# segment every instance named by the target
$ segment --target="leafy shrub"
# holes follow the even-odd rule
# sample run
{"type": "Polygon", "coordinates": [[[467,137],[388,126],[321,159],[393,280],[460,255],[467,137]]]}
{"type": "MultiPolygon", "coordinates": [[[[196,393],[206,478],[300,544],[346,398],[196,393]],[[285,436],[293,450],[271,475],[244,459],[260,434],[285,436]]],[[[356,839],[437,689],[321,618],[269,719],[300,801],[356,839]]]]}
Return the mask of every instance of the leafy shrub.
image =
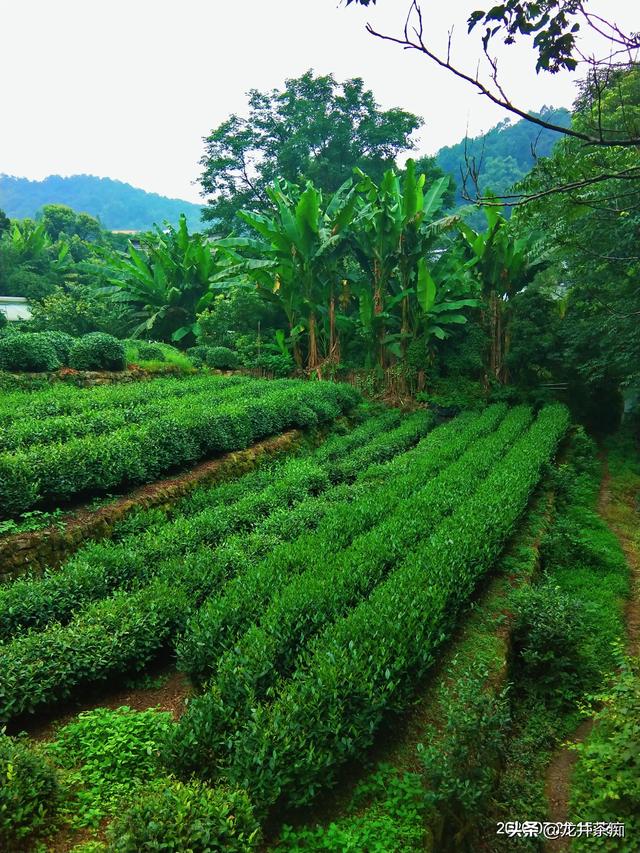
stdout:
{"type": "Polygon", "coordinates": [[[560,589],[550,579],[538,585],[522,587],[514,593],[513,604],[515,611],[513,634],[514,665],[521,673],[530,689],[555,693],[560,698],[571,701],[580,690],[581,680],[585,675],[582,648],[584,640],[584,607],[581,601],[560,589]]]}
{"type": "Polygon", "coordinates": [[[258,848],[259,827],[253,816],[251,805],[245,792],[241,790],[212,789],[195,782],[188,784],[164,781],[152,786],[139,797],[136,803],[114,821],[109,830],[109,853],[139,853],[144,850],[155,850],[198,853],[223,850],[227,853],[247,853],[258,848]]]}
{"type": "Polygon", "coordinates": [[[190,358],[196,366],[205,366],[217,369],[235,369],[239,366],[240,362],[239,356],[235,351],[223,346],[214,346],[200,345],[191,348],[187,351],[190,358]]]}
{"type": "Polygon", "coordinates": [[[34,752],[23,742],[0,733],[0,846],[4,851],[22,853],[30,841],[48,828],[57,809],[59,792],[57,780],[53,770],[46,761],[34,752]]]}
{"type": "Polygon", "coordinates": [[[477,831],[498,777],[501,753],[505,742],[510,713],[505,689],[497,694],[485,689],[489,672],[466,672],[457,677],[454,685],[447,688],[442,700],[444,715],[444,727],[440,733],[432,724],[425,731],[428,743],[419,745],[418,749],[428,790],[425,795],[427,804],[437,809],[441,817],[441,829],[438,849],[460,849],[460,841],[477,831]]]}
{"type": "Polygon", "coordinates": [[[604,706],[596,715],[594,728],[587,740],[574,746],[579,755],[573,780],[571,807],[572,819],[577,822],[587,816],[590,821],[625,823],[625,839],[587,837],[573,840],[575,850],[631,850],[635,840],[640,837],[640,728],[640,674],[635,663],[625,662],[619,675],[607,691],[598,697],[604,706]]]}
{"type": "MultiPolygon", "coordinates": [[[[211,395],[204,393],[194,401],[186,381],[177,384],[186,386],[166,408],[165,412],[146,417],[108,433],[75,437],[60,443],[36,444],[14,452],[0,453],[0,515],[21,513],[32,507],[34,493],[40,492],[40,499],[59,503],[80,492],[98,494],[126,485],[156,480],[162,472],[216,454],[241,449],[260,439],[294,428],[306,429],[332,419],[357,404],[359,396],[352,387],[330,383],[243,380],[239,383],[207,377],[211,395]],[[228,389],[228,403],[222,394],[215,396],[219,389],[228,389]]],[[[85,393],[81,399],[91,403],[92,395],[85,393]]],[[[131,399],[114,391],[113,398],[131,399]]],[[[142,390],[152,398],[154,391],[146,388],[142,390]]],[[[82,414],[86,409],[81,405],[75,410],[82,414]]]]}
{"type": "Polygon", "coordinates": [[[295,367],[295,363],[290,356],[282,354],[261,354],[254,362],[246,363],[248,367],[256,366],[278,378],[283,378],[289,376],[293,371],[295,367]]]}
{"type": "Polygon", "coordinates": [[[8,371],[19,372],[43,372],[55,370],[60,367],[61,362],[57,354],[56,349],[51,340],[45,335],[41,333],[30,333],[15,335],[0,339],[0,368],[8,371]]]}
{"type": "Polygon", "coordinates": [[[40,274],[23,267],[16,270],[10,275],[8,283],[8,291],[11,296],[24,297],[30,300],[41,300],[51,294],[55,289],[55,283],[45,275],[40,274]]]}
{"type": "Polygon", "coordinates": [[[52,331],[48,331],[39,333],[43,339],[48,340],[55,350],[59,360],[62,365],[68,365],[71,350],[76,340],[74,337],[64,332],[52,331]]]}
{"type": "Polygon", "coordinates": [[[78,370],[111,370],[115,371],[124,370],[126,365],[124,344],[114,337],[105,333],[95,332],[86,335],[76,341],[71,350],[68,365],[78,370]]]}
{"type": "Polygon", "coordinates": [[[228,370],[237,369],[240,364],[238,355],[233,349],[221,346],[216,347],[210,347],[208,355],[208,366],[219,369],[228,370]]]}
{"type": "Polygon", "coordinates": [[[388,853],[394,851],[413,853],[430,849],[425,822],[425,792],[422,778],[419,773],[408,772],[400,773],[390,765],[381,763],[374,773],[358,784],[351,799],[347,815],[327,825],[303,826],[292,827],[285,825],[278,840],[277,850],[298,853],[302,850],[343,852],[348,851],[366,851],[370,853],[388,853]]]}
{"type": "Polygon", "coordinates": [[[165,361],[165,353],[163,347],[158,343],[143,341],[130,341],[131,346],[135,351],[135,355],[133,359],[131,359],[165,361]]]}
{"type": "Polygon", "coordinates": [[[0,310],[0,330],[4,329],[7,326],[8,322],[7,317],[4,311],[0,310]]]}
{"type": "Polygon", "coordinates": [[[158,766],[157,757],[159,744],[173,724],[171,713],[153,709],[137,711],[122,706],[116,710],[100,708],[80,713],[77,718],[59,730],[54,741],[46,745],[47,752],[55,761],[56,765],[66,770],[65,784],[74,793],[65,808],[71,815],[74,826],[96,826],[103,817],[116,811],[122,798],[132,794],[137,787],[157,776],[158,766]]]}
{"type": "Polygon", "coordinates": [[[457,377],[453,379],[440,379],[427,391],[417,393],[417,401],[427,403],[432,407],[443,410],[448,414],[456,414],[462,411],[481,407],[485,402],[485,396],[481,383],[457,377]]]}

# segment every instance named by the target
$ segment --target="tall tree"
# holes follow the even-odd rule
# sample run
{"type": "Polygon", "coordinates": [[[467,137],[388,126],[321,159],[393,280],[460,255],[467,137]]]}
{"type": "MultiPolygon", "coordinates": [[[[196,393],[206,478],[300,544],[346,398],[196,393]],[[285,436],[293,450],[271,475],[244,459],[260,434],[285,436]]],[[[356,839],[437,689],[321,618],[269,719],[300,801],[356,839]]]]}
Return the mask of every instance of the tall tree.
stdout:
{"type": "Polygon", "coordinates": [[[309,71],[299,78],[287,80],[283,91],[275,89],[269,92],[249,91],[249,116],[232,115],[205,138],[205,152],[200,162],[203,169],[201,177],[202,195],[208,202],[203,216],[219,231],[229,231],[238,225],[235,215],[239,210],[254,210],[271,206],[265,189],[278,178],[298,183],[310,180],[323,192],[335,192],[351,175],[354,167],[361,168],[377,180],[394,164],[397,156],[413,147],[412,133],[422,125],[422,119],[397,107],[382,111],[360,77],[338,83],[332,75],[318,76],[309,71]]]}

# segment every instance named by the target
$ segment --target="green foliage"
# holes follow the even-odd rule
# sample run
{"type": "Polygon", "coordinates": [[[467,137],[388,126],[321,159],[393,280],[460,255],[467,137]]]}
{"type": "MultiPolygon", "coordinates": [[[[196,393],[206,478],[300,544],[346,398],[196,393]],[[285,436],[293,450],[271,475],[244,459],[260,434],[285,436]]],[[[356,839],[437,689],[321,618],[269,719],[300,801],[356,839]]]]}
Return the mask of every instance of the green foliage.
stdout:
{"type": "Polygon", "coordinates": [[[138,853],[143,850],[155,850],[200,853],[217,850],[233,853],[248,853],[257,849],[260,841],[260,828],[254,817],[248,797],[243,790],[211,789],[197,782],[186,784],[175,782],[158,782],[149,787],[139,799],[114,821],[109,830],[109,853],[138,853]]]}
{"type": "MultiPolygon", "coordinates": [[[[310,460],[293,459],[275,470],[262,469],[213,489],[203,487],[181,501],[171,522],[160,510],[139,513],[117,526],[114,541],[90,543],[65,563],[63,572],[48,572],[42,577],[21,578],[0,589],[0,634],[4,640],[35,627],[42,628],[54,621],[65,623],[90,602],[106,597],[118,588],[132,589],[145,584],[155,575],[164,574],[171,580],[175,574],[175,559],[185,559],[183,574],[187,577],[191,566],[185,555],[191,550],[194,559],[194,573],[199,570],[201,556],[203,567],[207,567],[208,545],[218,544],[220,565],[228,572],[235,571],[232,561],[237,554],[237,541],[222,548],[223,540],[235,532],[251,531],[269,514],[287,510],[294,519],[288,526],[282,525],[276,531],[283,537],[286,529],[295,531],[294,504],[315,496],[330,486],[324,466],[333,465],[357,445],[369,444],[375,450],[381,434],[387,433],[400,419],[384,417],[370,419],[347,435],[329,439],[310,460]]],[[[302,513],[300,523],[318,521],[327,506],[316,506],[315,515],[310,518],[302,513]]],[[[199,594],[191,578],[190,582],[194,603],[199,594]]],[[[216,560],[209,567],[211,577],[216,578],[216,560]]]]}
{"type": "Polygon", "coordinates": [[[438,410],[444,410],[444,413],[449,415],[479,408],[487,402],[480,385],[472,380],[466,380],[462,377],[451,378],[438,380],[425,392],[420,392],[416,395],[416,399],[421,402],[427,403],[429,407],[438,410]]]}
{"type": "MultiPolygon", "coordinates": [[[[551,407],[543,412],[534,426],[514,445],[473,496],[463,501],[408,558],[401,560],[369,596],[315,637],[303,654],[293,679],[284,682],[270,703],[251,703],[251,713],[227,742],[227,768],[221,768],[215,737],[211,738],[211,722],[215,731],[219,719],[215,712],[189,732],[186,722],[178,728],[185,736],[177,756],[188,762],[188,769],[210,778],[244,779],[255,805],[261,812],[277,801],[296,805],[309,802],[321,787],[331,784],[339,767],[369,746],[374,733],[388,712],[405,708],[417,677],[429,667],[435,647],[449,631],[453,614],[474,588],[476,580],[492,562],[522,512],[545,464],[567,426],[567,413],[563,408],[551,407]],[[424,577],[437,574],[438,584],[424,584],[424,577]]],[[[230,597],[217,618],[244,618],[244,609],[232,606],[230,597]]]]}
{"type": "Polygon", "coordinates": [[[583,603],[548,580],[544,583],[519,589],[513,598],[516,614],[513,627],[514,663],[516,674],[531,689],[547,694],[554,693],[560,702],[571,703],[580,695],[585,684],[592,680],[594,674],[584,667],[590,662],[584,660],[583,647],[587,631],[583,603]]]}
{"type": "Polygon", "coordinates": [[[23,297],[31,301],[36,301],[41,300],[53,293],[56,287],[56,282],[55,278],[31,270],[25,266],[20,266],[13,272],[9,276],[6,283],[2,288],[3,295],[23,297]]]}
{"type": "MultiPolygon", "coordinates": [[[[210,376],[203,387],[211,390],[190,399],[188,379],[177,383],[178,394],[172,400],[171,385],[162,408],[122,422],[121,413],[114,413],[113,431],[105,432],[99,415],[77,424],[67,419],[46,425],[51,429],[60,428],[66,440],[59,443],[39,443],[36,436],[41,425],[25,422],[20,428],[37,431],[26,448],[0,454],[0,495],[3,515],[19,514],[42,502],[62,502],[82,494],[102,494],[122,487],[154,480],[167,471],[219,453],[241,449],[260,439],[293,428],[308,428],[332,419],[353,407],[360,397],[352,387],[332,383],[278,382],[251,380],[230,385],[210,376]],[[255,391],[238,399],[234,388],[255,391]]],[[[91,407],[93,389],[81,389],[75,397],[79,404],[76,411],[91,407]]],[[[121,397],[118,390],[113,388],[97,398],[107,401],[121,397]]],[[[78,364],[71,353],[71,365],[78,364]]],[[[123,351],[122,342],[117,342],[119,351],[123,351]]]]}
{"type": "Polygon", "coordinates": [[[141,236],[139,250],[130,243],[126,255],[110,250],[101,252],[108,273],[113,300],[128,305],[140,322],[133,335],[152,333],[160,339],[192,343],[198,331],[197,317],[213,300],[212,283],[228,276],[226,256],[208,243],[202,235],[189,233],[185,216],[181,216],[177,228],[160,229],[141,236]]]}
{"type": "Polygon", "coordinates": [[[71,348],[69,355],[69,366],[78,370],[100,370],[117,371],[124,370],[126,365],[124,344],[116,338],[105,333],[95,332],[86,335],[76,341],[71,348]]]}
{"type": "Polygon", "coordinates": [[[243,359],[243,364],[247,367],[256,367],[261,369],[275,378],[284,378],[291,375],[295,368],[295,364],[292,358],[287,354],[261,354],[254,359],[256,360],[243,359]]]}
{"type": "Polygon", "coordinates": [[[6,853],[23,853],[36,838],[51,829],[59,805],[59,785],[54,771],[48,762],[27,746],[25,742],[9,737],[1,731],[0,736],[0,844],[6,853]]]}
{"type": "Polygon", "coordinates": [[[67,792],[64,808],[67,818],[73,827],[97,826],[105,816],[117,814],[123,803],[137,795],[141,786],[145,786],[158,775],[158,747],[173,724],[171,713],[154,710],[134,711],[127,707],[121,707],[116,710],[103,708],[82,712],[71,722],[58,729],[54,740],[46,744],[45,751],[58,768],[64,769],[63,782],[67,792]]]}
{"type": "Polygon", "coordinates": [[[160,344],[152,342],[133,340],[125,341],[126,355],[127,362],[152,360],[159,361],[165,361],[165,351],[160,344]]]}
{"type": "Polygon", "coordinates": [[[365,782],[358,783],[351,799],[352,810],[356,813],[325,826],[295,828],[285,825],[278,841],[278,850],[293,851],[307,850],[340,853],[344,851],[366,851],[370,853],[387,853],[390,849],[406,852],[424,850],[426,841],[425,816],[425,794],[422,777],[417,773],[399,773],[389,765],[381,765],[365,782]]]}
{"type": "Polygon", "coordinates": [[[571,814],[573,820],[580,820],[587,815],[590,821],[623,823],[625,827],[625,839],[601,838],[576,839],[575,850],[628,850],[640,831],[640,675],[634,661],[625,661],[621,672],[598,698],[602,706],[595,716],[595,726],[586,741],[575,746],[578,756],[571,798],[571,814]]]}
{"type": "Polygon", "coordinates": [[[148,371],[156,368],[162,370],[170,366],[183,373],[194,373],[194,365],[186,354],[170,344],[162,342],[151,342],[135,339],[129,339],[124,342],[126,359],[127,364],[136,363],[148,371]]]}
{"type": "Polygon", "coordinates": [[[97,331],[125,336],[132,323],[132,318],[126,307],[121,304],[110,301],[104,294],[85,284],[66,284],[64,289],[58,288],[39,302],[32,305],[32,319],[29,324],[36,331],[58,331],[77,337],[97,331]]]}
{"type": "MultiPolygon", "coordinates": [[[[599,432],[613,431],[619,422],[620,401],[615,394],[617,387],[637,385],[640,360],[640,331],[637,318],[640,307],[640,292],[637,286],[637,235],[640,217],[633,200],[637,183],[637,159],[633,146],[608,145],[597,150],[578,139],[565,138],[549,158],[542,159],[520,187],[527,193],[544,194],[519,210],[515,221],[521,233],[532,230],[540,232],[540,247],[552,263],[549,286],[556,292],[563,317],[559,330],[557,379],[570,382],[569,397],[578,416],[599,432]],[[577,175],[587,184],[571,194],[545,193],[549,188],[575,181],[577,175]]],[[[600,122],[608,142],[638,133],[640,110],[640,71],[636,64],[584,82],[572,118],[573,130],[598,135],[600,122]]]]}
{"type": "Polygon", "coordinates": [[[201,185],[209,203],[203,215],[216,230],[225,234],[237,225],[235,214],[242,209],[256,210],[264,208],[266,187],[276,179],[288,181],[311,180],[322,192],[334,193],[350,176],[354,167],[360,167],[379,180],[384,171],[392,166],[398,154],[413,147],[411,135],[423,122],[416,116],[397,108],[382,111],[360,77],[338,83],[332,75],[318,76],[309,71],[297,79],[286,79],[284,91],[260,92],[254,89],[248,93],[249,113],[246,119],[233,114],[209,134],[202,160],[201,185]],[[282,127],[288,128],[285,138],[280,131],[282,127]]]}
{"type": "Polygon", "coordinates": [[[205,366],[217,369],[226,370],[230,370],[237,369],[240,365],[240,360],[238,354],[233,350],[224,346],[214,346],[201,345],[190,348],[187,353],[192,362],[198,367],[205,366]]]}
{"type": "Polygon", "coordinates": [[[68,205],[53,203],[42,206],[41,220],[50,239],[55,242],[63,236],[70,238],[76,236],[85,241],[97,241],[101,235],[101,227],[97,219],[86,213],[77,213],[68,205]]]}
{"type": "MultiPolygon", "coordinates": [[[[468,161],[474,160],[478,171],[478,189],[483,195],[489,190],[498,195],[508,193],[513,186],[527,175],[535,165],[537,158],[549,156],[560,137],[558,133],[535,125],[523,119],[514,123],[505,118],[486,133],[473,138],[468,138],[454,145],[441,148],[435,156],[436,163],[444,172],[459,181],[461,174],[466,174],[468,161]]],[[[465,206],[469,203],[462,196],[463,187],[459,185],[455,200],[456,206],[475,229],[482,224],[481,212],[465,206]]],[[[565,109],[544,108],[537,114],[546,121],[562,126],[570,126],[570,112],[565,109]]]]}
{"type": "Polygon", "coordinates": [[[274,326],[278,321],[284,319],[279,317],[276,306],[265,301],[256,289],[230,285],[224,292],[216,295],[206,310],[198,316],[198,342],[211,346],[223,346],[235,348],[240,337],[245,336],[256,342],[259,333],[263,341],[273,337],[274,326]]]}
{"type": "Polygon", "coordinates": [[[44,334],[34,333],[30,334],[22,334],[0,339],[0,369],[15,372],[44,372],[56,370],[62,364],[52,340],[44,334]]]}
{"type": "Polygon", "coordinates": [[[506,688],[497,693],[486,689],[489,672],[475,669],[456,674],[455,683],[446,689],[442,698],[444,724],[441,730],[432,725],[427,726],[425,733],[426,743],[417,746],[427,789],[424,800],[428,806],[436,809],[439,815],[439,831],[436,841],[439,850],[474,850],[479,828],[483,820],[499,774],[500,760],[510,722],[510,714],[506,688]]]}
{"type": "Polygon", "coordinates": [[[59,360],[62,365],[68,366],[71,350],[74,345],[75,341],[73,337],[65,332],[53,331],[39,332],[39,337],[50,342],[54,349],[59,360]]]}

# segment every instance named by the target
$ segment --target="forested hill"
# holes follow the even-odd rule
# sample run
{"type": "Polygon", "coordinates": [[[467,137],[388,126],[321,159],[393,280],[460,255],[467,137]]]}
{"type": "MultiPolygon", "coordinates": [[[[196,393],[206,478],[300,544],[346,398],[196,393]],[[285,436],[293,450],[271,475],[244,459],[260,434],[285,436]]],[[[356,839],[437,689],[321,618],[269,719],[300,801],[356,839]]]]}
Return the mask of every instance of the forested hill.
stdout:
{"type": "MultiPolygon", "coordinates": [[[[482,191],[489,189],[498,195],[507,192],[509,188],[527,174],[534,165],[535,157],[548,156],[559,137],[558,133],[544,129],[524,120],[512,124],[507,118],[483,135],[467,140],[466,145],[467,157],[473,157],[479,167],[479,186],[482,191]]],[[[462,187],[461,170],[465,172],[465,140],[455,145],[440,149],[436,156],[437,163],[445,172],[453,175],[457,186],[456,207],[466,203],[461,194],[462,187]]],[[[550,122],[562,126],[568,126],[570,122],[570,112],[563,108],[555,109],[544,107],[539,114],[550,122]]]]}
{"type": "Polygon", "coordinates": [[[40,182],[0,174],[0,207],[9,217],[19,219],[35,216],[43,205],[51,203],[65,204],[80,212],[86,212],[98,218],[104,228],[111,230],[148,230],[156,223],[162,225],[165,220],[173,224],[177,223],[180,214],[184,213],[192,230],[200,230],[200,206],[190,202],[169,198],[137,188],[120,181],[88,175],[75,175],[70,177],[50,176],[40,182]]]}

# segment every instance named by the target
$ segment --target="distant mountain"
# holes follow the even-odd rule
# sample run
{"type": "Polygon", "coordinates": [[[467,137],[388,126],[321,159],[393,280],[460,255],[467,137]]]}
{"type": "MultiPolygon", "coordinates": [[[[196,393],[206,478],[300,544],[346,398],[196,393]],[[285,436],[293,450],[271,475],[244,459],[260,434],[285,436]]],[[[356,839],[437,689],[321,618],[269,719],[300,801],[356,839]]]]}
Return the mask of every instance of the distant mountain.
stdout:
{"type": "MultiPolygon", "coordinates": [[[[474,158],[479,170],[479,186],[482,191],[491,190],[498,195],[506,193],[512,186],[529,172],[535,163],[536,158],[548,156],[560,136],[558,132],[547,130],[525,120],[512,123],[507,118],[485,134],[439,150],[436,156],[437,163],[445,172],[452,175],[457,184],[456,207],[468,204],[461,195],[462,187],[461,171],[466,172],[465,149],[468,158],[474,158]]],[[[563,108],[556,109],[544,107],[538,115],[551,123],[564,127],[570,125],[570,112],[563,108]]],[[[473,193],[473,187],[469,186],[469,191],[473,193]]]]}
{"type": "Polygon", "coordinates": [[[148,230],[156,223],[161,226],[165,221],[175,225],[181,213],[185,214],[191,230],[200,230],[200,205],[147,192],[120,181],[88,175],[75,175],[70,177],[50,176],[41,181],[35,181],[0,174],[0,209],[4,210],[10,218],[33,218],[44,204],[57,203],[68,205],[78,212],[86,212],[98,218],[106,230],[148,230]]]}

